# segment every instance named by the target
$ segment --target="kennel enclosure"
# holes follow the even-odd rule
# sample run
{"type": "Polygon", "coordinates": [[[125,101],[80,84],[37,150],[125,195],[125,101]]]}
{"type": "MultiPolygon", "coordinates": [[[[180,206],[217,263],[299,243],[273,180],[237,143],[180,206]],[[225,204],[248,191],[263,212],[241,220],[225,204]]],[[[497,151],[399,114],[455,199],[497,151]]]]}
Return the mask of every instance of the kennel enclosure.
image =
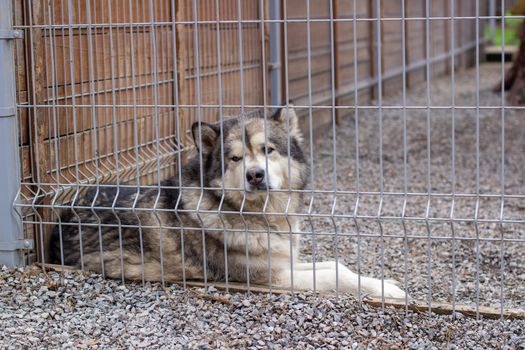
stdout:
{"type": "MultiPolygon", "coordinates": [[[[0,25],[1,89],[1,161],[6,170],[0,176],[4,196],[0,209],[2,214],[1,263],[46,262],[46,247],[62,208],[72,206],[85,189],[109,183],[119,186],[158,186],[161,180],[180,172],[192,144],[188,129],[195,120],[214,122],[231,116],[246,115],[265,109],[275,109],[292,99],[300,116],[312,169],[311,203],[327,196],[326,208],[300,213],[306,220],[328,220],[329,226],[320,224],[319,234],[344,235],[357,240],[368,236],[382,239],[390,234],[387,222],[395,221],[405,230],[394,238],[432,241],[432,223],[445,224],[454,232],[454,225],[475,225],[474,235],[462,237],[475,243],[479,259],[481,241],[522,245],[523,216],[505,217],[505,205],[525,200],[522,187],[505,188],[505,112],[521,108],[504,104],[504,91],[499,105],[485,105],[479,93],[464,105],[456,74],[469,67],[477,71],[473,78],[480,87],[480,62],[485,43],[484,28],[494,29],[513,1],[400,0],[396,1],[311,1],[307,0],[257,1],[152,0],[92,1],[58,0],[45,1],[3,0],[0,25]],[[473,186],[457,187],[454,169],[445,187],[433,188],[432,162],[440,156],[432,150],[439,141],[432,138],[435,111],[447,111],[451,121],[465,112],[472,112],[474,152],[473,186]],[[484,186],[483,175],[480,171],[480,114],[492,109],[503,124],[497,129],[500,167],[494,170],[501,178],[501,187],[484,186]],[[422,126],[420,151],[425,153],[421,164],[423,184],[412,187],[406,132],[417,112],[422,126]],[[364,117],[377,120],[377,129],[367,135],[377,143],[377,166],[367,174],[379,180],[368,186],[361,163],[368,153],[360,142],[360,122],[364,117]],[[343,124],[354,130],[348,137],[356,141],[352,154],[354,184],[343,183],[338,133],[343,124]],[[396,174],[385,170],[384,126],[404,136],[392,143],[401,153],[396,174]],[[451,100],[435,105],[429,85],[442,76],[450,77],[451,100]],[[321,185],[315,161],[320,157],[331,158],[328,177],[321,185]],[[420,89],[426,96],[416,104],[407,103],[407,92],[420,89]],[[319,154],[313,144],[324,137],[332,152],[319,154]],[[421,224],[422,235],[406,233],[410,223],[421,224]],[[377,210],[361,213],[358,205],[369,200],[377,210]],[[474,212],[456,217],[453,210],[473,205],[474,212]],[[391,126],[387,111],[396,111],[402,118],[391,126]],[[515,236],[503,237],[503,224],[514,227],[515,236]],[[489,214],[480,216],[484,203],[491,202],[489,214]],[[483,237],[480,224],[495,235],[483,237]],[[340,208],[341,198],[356,204],[340,208]],[[410,206],[421,210],[410,215],[410,206]],[[449,203],[441,209],[438,202],[449,203]]],[[[449,162],[455,162],[456,132],[454,124],[447,143],[453,144],[449,162]]],[[[437,235],[443,240],[462,240],[453,233],[437,235]]],[[[505,264],[501,263],[496,275],[504,278],[505,264]]],[[[433,288],[429,269],[429,296],[433,288]]],[[[500,63],[502,76],[506,67],[503,59],[500,63]]],[[[386,254],[382,243],[380,257],[386,254]]]]}

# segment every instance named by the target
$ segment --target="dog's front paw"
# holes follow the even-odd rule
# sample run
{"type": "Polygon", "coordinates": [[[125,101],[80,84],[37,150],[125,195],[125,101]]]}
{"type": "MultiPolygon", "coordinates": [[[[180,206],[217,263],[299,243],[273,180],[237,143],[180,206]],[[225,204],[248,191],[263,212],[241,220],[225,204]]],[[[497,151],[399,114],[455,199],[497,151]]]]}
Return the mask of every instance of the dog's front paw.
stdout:
{"type": "Polygon", "coordinates": [[[368,296],[376,298],[382,298],[384,293],[384,298],[401,299],[406,299],[406,294],[401,288],[397,286],[397,282],[393,282],[392,280],[384,280],[384,289],[381,280],[373,280],[373,282],[368,286],[367,291],[368,296]]]}
{"type": "Polygon", "coordinates": [[[389,280],[390,281],[385,281],[384,286],[384,290],[385,298],[403,299],[406,297],[406,293],[399,287],[395,284],[393,283],[389,280]]]}

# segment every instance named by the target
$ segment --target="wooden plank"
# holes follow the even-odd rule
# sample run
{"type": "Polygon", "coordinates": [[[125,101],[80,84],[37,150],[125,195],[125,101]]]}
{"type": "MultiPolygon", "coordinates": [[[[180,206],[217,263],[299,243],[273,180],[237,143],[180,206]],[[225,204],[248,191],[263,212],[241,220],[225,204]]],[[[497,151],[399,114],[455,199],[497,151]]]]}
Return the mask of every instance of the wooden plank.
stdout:
{"type": "MultiPolygon", "coordinates": [[[[80,163],[93,158],[96,154],[100,158],[112,157],[115,150],[114,143],[116,142],[118,152],[129,150],[133,151],[135,147],[134,134],[133,129],[135,125],[133,120],[129,120],[115,125],[109,125],[105,128],[94,130],[86,130],[76,135],[72,134],[46,141],[44,145],[49,151],[51,160],[50,167],[47,171],[53,171],[58,167],[60,168],[72,165],[76,162],[80,163]],[[79,151],[82,148],[88,151],[83,154],[79,152],[77,159],[73,157],[75,145],[79,151]],[[94,141],[97,141],[97,149],[94,148],[94,141]],[[58,158],[58,164],[55,162],[58,158]]],[[[155,127],[155,119],[153,115],[148,116],[142,116],[137,119],[138,145],[139,150],[144,144],[150,143],[154,144],[157,138],[155,127]]],[[[175,135],[175,130],[169,130],[170,121],[174,118],[174,111],[159,111],[158,116],[158,120],[161,132],[158,138],[165,139],[172,139],[175,135]]]]}
{"type": "MultiPolygon", "coordinates": [[[[354,67],[353,63],[348,65],[345,65],[340,68],[341,69],[340,73],[342,81],[342,85],[340,90],[343,90],[349,86],[353,86],[354,82],[354,67]]],[[[363,61],[358,61],[358,66],[357,72],[358,82],[363,82],[370,78],[369,75],[370,68],[369,67],[370,63],[367,59],[363,61]]],[[[366,54],[366,51],[363,52],[366,54]]],[[[359,102],[363,103],[364,101],[359,102]]]]}
{"type": "MultiPolygon", "coordinates": [[[[314,104],[316,92],[321,91],[325,92],[331,96],[331,89],[330,85],[331,81],[330,70],[325,70],[324,72],[320,72],[320,74],[313,75],[311,78],[312,94],[312,103],[314,104]]],[[[308,79],[301,79],[296,81],[290,82],[289,86],[290,96],[293,96],[296,100],[300,97],[307,96],[308,92],[308,79]]],[[[324,105],[331,104],[331,99],[326,99],[322,104],[324,105]]]]}
{"type": "MultiPolygon", "coordinates": [[[[103,33],[94,33],[90,36],[88,31],[74,32],[70,43],[70,37],[67,31],[62,36],[59,32],[55,32],[53,38],[46,38],[46,50],[53,53],[55,72],[55,77],[49,76],[47,80],[48,86],[59,86],[83,83],[89,87],[89,81],[98,81],[131,77],[131,57],[135,57],[135,75],[153,75],[153,65],[152,40],[150,32],[133,33],[131,39],[129,31],[115,28],[112,34],[107,30],[103,33]],[[134,51],[130,52],[130,40],[134,41],[134,51]],[[70,76],[72,66],[74,70],[74,76],[70,76]],[[113,50],[110,48],[113,40],[113,50]]],[[[163,64],[164,56],[160,54],[171,56],[171,29],[167,27],[161,27],[156,29],[157,38],[156,43],[158,47],[157,64],[157,73],[171,72],[172,68],[163,64]]]]}
{"type": "MultiPolygon", "coordinates": [[[[156,143],[142,146],[138,149],[138,156],[134,149],[121,152],[119,156],[119,182],[124,182],[131,181],[133,184],[136,177],[136,168],[138,163],[141,184],[149,184],[157,182],[157,160],[159,160],[161,173],[161,180],[165,179],[168,174],[174,175],[176,161],[175,156],[175,150],[169,141],[160,141],[161,152],[157,152],[157,147],[156,143]],[[137,164],[136,157],[140,158],[137,164]]],[[[98,171],[92,161],[82,162],[70,164],[62,169],[61,168],[59,174],[53,173],[46,185],[50,188],[49,193],[50,198],[55,194],[57,185],[94,184],[97,180],[101,183],[115,183],[117,178],[116,164],[114,159],[105,157],[98,160],[98,171]]]]}
{"type": "MultiPolygon", "coordinates": [[[[289,82],[296,82],[299,80],[308,80],[308,58],[304,54],[296,58],[289,58],[289,82]]],[[[331,66],[330,51],[322,51],[318,53],[312,51],[310,75],[313,76],[321,74],[326,74],[326,72],[330,72],[331,66]]]]}
{"type": "MultiPolygon", "coordinates": [[[[384,32],[383,41],[383,49],[382,53],[383,69],[385,75],[402,67],[402,57],[403,49],[402,44],[401,29],[402,23],[397,21],[384,23],[383,28],[384,32]]],[[[396,90],[385,89],[384,93],[387,95],[393,93],[400,91],[396,86],[396,90]]]]}
{"type": "Polygon", "coordinates": [[[158,94],[158,105],[174,105],[173,96],[173,73],[165,73],[158,76],[158,80],[162,82],[155,86],[150,76],[141,88],[141,85],[135,87],[136,101],[133,100],[133,81],[127,78],[122,81],[117,82],[119,86],[114,93],[106,84],[110,83],[106,81],[94,84],[95,88],[91,95],[89,86],[78,85],[78,89],[75,89],[75,107],[73,107],[72,97],[69,91],[59,88],[55,90],[59,96],[57,101],[49,101],[50,105],[42,108],[49,115],[44,132],[44,139],[60,136],[74,132],[80,132],[97,127],[104,127],[113,123],[113,111],[118,123],[134,119],[135,109],[128,106],[134,104],[147,105],[151,107],[137,107],[136,112],[139,117],[153,114],[155,110],[154,93],[158,94]],[[94,121],[91,115],[92,111],[95,115],[94,121]],[[76,120],[76,130],[73,128],[76,120]],[[107,107],[114,105],[114,112],[112,107],[107,107]]]}
{"type": "MultiPolygon", "coordinates": [[[[306,19],[306,6],[304,0],[287,0],[287,19],[306,19]]],[[[315,1],[311,1],[310,6],[310,12],[312,15],[312,19],[314,16],[321,18],[329,18],[330,15],[329,10],[329,4],[330,0],[317,0],[315,1]]]]}
{"type": "MultiPolygon", "coordinates": [[[[429,308],[434,314],[446,315],[450,315],[455,312],[470,317],[477,317],[477,312],[475,306],[465,305],[456,305],[454,308],[451,304],[439,303],[432,303],[430,307],[425,301],[416,301],[408,305],[409,310],[422,313],[428,312],[429,308]]],[[[500,308],[496,307],[479,306],[479,315],[489,319],[498,319],[502,316],[500,308]]],[[[504,308],[503,313],[503,319],[525,319],[525,310],[504,308]]],[[[388,307],[392,307],[401,309],[405,308],[405,300],[385,299],[384,305],[388,307]]],[[[382,307],[382,300],[379,298],[365,298],[363,301],[368,304],[375,307],[382,307]]]]}
{"type": "Polygon", "coordinates": [[[60,24],[69,24],[69,19],[68,14],[71,13],[72,17],[71,24],[81,24],[88,23],[97,24],[120,23],[127,23],[131,22],[140,23],[155,21],[169,21],[169,13],[164,10],[169,6],[170,0],[158,0],[154,1],[144,0],[137,0],[132,2],[133,9],[129,9],[129,1],[121,1],[93,0],[88,2],[82,1],[76,1],[70,2],[73,6],[69,9],[69,2],[61,0],[51,0],[52,17],[53,23],[60,24]],[[152,19],[149,12],[153,12],[153,17],[152,19]],[[152,3],[154,8],[149,8],[152,3]]]}
{"type": "MultiPolygon", "coordinates": [[[[434,314],[445,315],[449,315],[455,312],[460,313],[468,317],[477,317],[477,311],[475,306],[457,304],[454,308],[451,304],[445,303],[434,303],[429,307],[428,303],[421,301],[410,300],[407,306],[405,299],[364,297],[362,301],[367,304],[373,307],[380,308],[384,305],[386,307],[393,307],[399,309],[404,309],[408,307],[409,310],[420,313],[426,313],[430,309],[434,314]]],[[[203,288],[212,286],[221,291],[227,291],[235,293],[244,293],[249,292],[259,294],[270,294],[270,288],[268,286],[253,284],[252,283],[248,289],[246,284],[231,282],[227,283],[211,281],[206,284],[201,281],[186,281],[186,285],[191,288],[203,288]]],[[[55,264],[35,264],[45,271],[50,270],[58,272],[82,273],[79,269],[69,266],[63,266],[55,264]]],[[[495,307],[479,306],[478,308],[479,314],[485,318],[492,319],[499,319],[502,315],[500,308],[495,307]]],[[[503,315],[504,319],[525,319],[525,310],[504,308],[503,315]]],[[[271,293],[278,295],[293,293],[287,289],[272,288],[271,293]]],[[[317,294],[319,298],[334,296],[335,292],[321,292],[317,294]]],[[[174,281],[173,283],[181,284],[183,281],[174,281]]]]}
{"type": "MultiPolygon", "coordinates": [[[[308,24],[306,22],[294,22],[288,23],[288,52],[289,56],[293,56],[295,54],[302,53],[306,56],[307,48],[307,28],[308,24]]],[[[330,48],[330,26],[328,22],[310,22],[310,39],[311,37],[310,45],[312,53],[318,50],[323,50],[328,51],[330,48]]],[[[315,18],[312,12],[311,18],[315,18]]]]}
{"type": "MultiPolygon", "coordinates": [[[[331,92],[331,68],[330,25],[326,22],[322,23],[310,22],[311,40],[311,61],[312,65],[311,74],[311,85],[314,101],[317,90],[331,92]]],[[[308,94],[309,85],[308,80],[307,64],[306,64],[308,52],[307,47],[306,29],[307,23],[297,23],[294,28],[289,27],[289,49],[290,57],[302,57],[289,62],[289,89],[291,98],[298,103],[298,100],[304,99],[308,94]]],[[[340,49],[339,47],[341,40],[338,34],[339,28],[339,24],[334,24],[334,65],[336,80],[339,79],[340,65],[340,49]]],[[[311,10],[312,18],[324,13],[324,18],[329,18],[329,3],[322,1],[313,6],[314,2],[311,3],[311,10]]],[[[302,8],[298,3],[288,5],[297,11],[302,8]]],[[[336,8],[338,5],[334,3],[334,18],[338,18],[339,14],[336,8]]],[[[316,113],[315,124],[318,120],[325,118],[320,113],[316,113]]],[[[306,13],[303,7],[301,18],[306,19],[306,13]]],[[[332,118],[331,113],[324,113],[329,120],[332,118]]],[[[331,104],[330,97],[325,104],[331,104]]]]}

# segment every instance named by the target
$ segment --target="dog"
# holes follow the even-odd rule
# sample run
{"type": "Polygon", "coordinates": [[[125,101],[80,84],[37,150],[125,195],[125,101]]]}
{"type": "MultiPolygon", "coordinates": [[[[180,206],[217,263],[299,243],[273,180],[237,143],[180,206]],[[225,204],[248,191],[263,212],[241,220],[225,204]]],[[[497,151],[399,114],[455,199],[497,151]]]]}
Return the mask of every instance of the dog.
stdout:
{"type": "MultiPolygon", "coordinates": [[[[302,149],[303,140],[294,106],[288,106],[273,114],[227,119],[221,124],[194,123],[191,129],[196,149],[183,167],[183,172],[161,183],[161,187],[100,186],[89,191],[61,214],[60,224],[54,229],[51,250],[55,262],[102,273],[107,277],[131,280],[170,281],[192,280],[225,281],[269,285],[275,288],[327,292],[336,290],[358,294],[358,275],[342,264],[332,261],[316,262],[314,279],[313,264],[299,261],[299,234],[301,220],[293,213],[300,213],[303,206],[302,192],[308,184],[308,163],[302,149]]],[[[363,276],[360,285],[362,294],[376,297],[405,298],[405,293],[391,280],[382,280],[363,276]]]]}

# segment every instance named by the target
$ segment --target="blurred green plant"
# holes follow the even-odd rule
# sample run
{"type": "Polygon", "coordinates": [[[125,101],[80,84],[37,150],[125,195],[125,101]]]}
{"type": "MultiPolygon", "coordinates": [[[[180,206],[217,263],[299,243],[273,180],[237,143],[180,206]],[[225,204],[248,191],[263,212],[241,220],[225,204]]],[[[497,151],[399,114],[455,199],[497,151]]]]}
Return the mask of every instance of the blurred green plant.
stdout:
{"type": "MultiPolygon", "coordinates": [[[[492,39],[492,44],[496,46],[501,46],[503,39],[505,46],[515,45],[516,46],[520,45],[519,34],[519,26],[522,21],[522,18],[505,18],[504,33],[501,29],[501,24],[497,24],[494,31],[494,35],[491,39],[491,31],[489,26],[485,26],[485,38],[490,41],[492,39]]],[[[507,12],[504,16],[512,16],[511,12],[507,12]]]]}

